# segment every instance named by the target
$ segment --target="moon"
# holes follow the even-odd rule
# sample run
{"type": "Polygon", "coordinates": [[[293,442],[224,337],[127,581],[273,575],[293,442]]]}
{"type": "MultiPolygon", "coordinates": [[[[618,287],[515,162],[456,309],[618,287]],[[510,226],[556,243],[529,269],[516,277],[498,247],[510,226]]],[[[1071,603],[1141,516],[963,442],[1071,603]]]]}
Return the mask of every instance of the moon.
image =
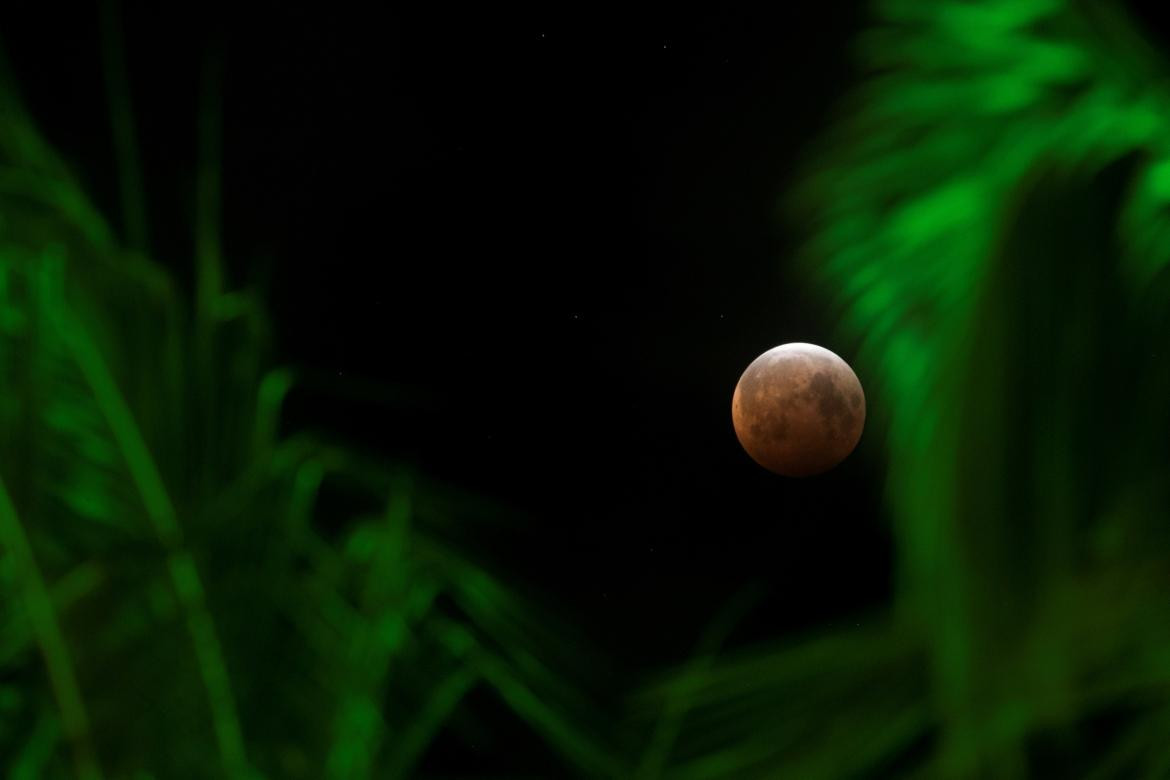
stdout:
{"type": "Polygon", "coordinates": [[[770,471],[789,477],[807,477],[828,471],[845,459],[855,448],[863,430],[866,409],[864,393],[860,381],[847,363],[836,354],[822,347],[806,343],[787,343],[768,350],[753,361],[739,379],[732,398],[732,420],[737,437],[746,452],[759,464],[770,471]]]}

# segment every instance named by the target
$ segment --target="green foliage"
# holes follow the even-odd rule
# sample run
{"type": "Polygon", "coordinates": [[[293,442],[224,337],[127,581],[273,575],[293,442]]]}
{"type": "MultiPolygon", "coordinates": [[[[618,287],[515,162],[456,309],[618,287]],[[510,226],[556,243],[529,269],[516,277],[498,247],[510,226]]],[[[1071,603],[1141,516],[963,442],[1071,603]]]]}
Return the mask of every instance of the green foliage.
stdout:
{"type": "Polygon", "coordinates": [[[269,367],[261,308],[248,292],[225,289],[219,254],[215,68],[208,69],[198,183],[197,287],[192,303],[143,252],[148,238],[125,87],[115,60],[107,63],[120,160],[126,173],[122,195],[133,251],[125,248],[33,126],[9,80],[0,81],[0,527],[0,765],[10,777],[243,777],[332,778],[409,776],[470,691],[486,687],[565,760],[567,775],[620,776],[620,763],[585,726],[599,722],[592,702],[549,670],[546,658],[571,664],[575,653],[549,619],[458,552],[458,526],[491,509],[473,497],[460,496],[402,464],[382,463],[307,434],[279,437],[281,403],[295,376],[269,367]]]}
{"type": "Polygon", "coordinates": [[[886,611],[772,646],[720,651],[752,593],[714,621],[689,662],[634,695],[624,735],[610,734],[592,699],[574,686],[572,636],[459,552],[458,527],[491,509],[402,464],[382,463],[309,434],[278,436],[281,404],[296,374],[269,366],[262,308],[246,291],[230,290],[220,267],[215,59],[206,72],[197,194],[196,288],[190,300],[149,257],[149,227],[116,41],[108,40],[106,68],[126,230],[112,231],[28,119],[10,82],[0,82],[0,642],[0,763],[12,777],[409,777],[474,689],[487,689],[563,758],[566,775],[704,780],[729,777],[1163,777],[1170,773],[1170,482],[1170,367],[1170,270],[1170,104],[1165,65],[1112,8],[1073,0],[882,0],[858,49],[866,74],[791,198],[792,213],[810,232],[802,267],[839,320],[871,402],[869,436],[882,437],[888,453],[886,504],[897,553],[895,602],[886,611]]]}
{"type": "Polygon", "coordinates": [[[1068,0],[886,1],[875,4],[875,26],[858,41],[865,76],[791,199],[792,212],[811,235],[803,261],[810,280],[840,318],[843,343],[851,344],[874,411],[868,435],[884,435],[888,454],[887,506],[897,550],[897,597],[889,613],[779,649],[761,649],[676,673],[647,691],[636,712],[651,718],[673,697],[686,696],[690,708],[664,776],[683,778],[893,776],[936,777],[1164,777],[1170,769],[1170,608],[1169,403],[1170,228],[1170,101],[1164,64],[1112,7],[1068,0]]]}

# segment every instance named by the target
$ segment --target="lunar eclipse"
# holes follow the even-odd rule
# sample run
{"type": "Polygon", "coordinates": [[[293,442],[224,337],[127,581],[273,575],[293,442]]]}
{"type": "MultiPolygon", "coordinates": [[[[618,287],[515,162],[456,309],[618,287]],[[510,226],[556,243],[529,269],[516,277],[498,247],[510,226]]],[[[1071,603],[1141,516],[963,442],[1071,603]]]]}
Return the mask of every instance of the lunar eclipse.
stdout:
{"type": "Polygon", "coordinates": [[[769,350],[755,359],[742,374],[734,391],[732,402],[732,420],[737,437],[744,449],[758,464],[775,473],[791,477],[808,477],[828,471],[845,459],[858,444],[865,422],[865,397],[860,381],[847,363],[831,351],[809,343],[788,343],[769,350]]]}

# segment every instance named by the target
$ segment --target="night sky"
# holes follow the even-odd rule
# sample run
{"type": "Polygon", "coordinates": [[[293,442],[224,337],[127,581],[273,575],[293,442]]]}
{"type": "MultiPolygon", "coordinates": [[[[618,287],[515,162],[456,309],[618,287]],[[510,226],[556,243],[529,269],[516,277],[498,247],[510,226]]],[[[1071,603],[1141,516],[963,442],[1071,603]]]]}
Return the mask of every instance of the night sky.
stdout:
{"type": "MultiPolygon", "coordinates": [[[[395,9],[295,10],[267,2],[247,13],[127,8],[127,51],[158,259],[188,281],[200,53],[214,46],[225,52],[225,251],[234,283],[267,285],[280,361],[307,367],[308,380],[289,402],[289,429],[312,424],[515,510],[522,521],[478,539],[476,555],[562,617],[587,629],[616,675],[615,691],[641,674],[681,660],[728,599],[748,586],[764,585],[764,598],[731,641],[778,640],[882,604],[889,594],[890,552],[881,499],[882,432],[871,425],[854,455],[828,475],[798,482],[763,472],[739,447],[730,424],[730,396],[741,371],[762,351],[786,341],[818,342],[851,361],[857,345],[837,342],[832,314],[807,293],[791,262],[801,227],[782,221],[778,204],[796,167],[803,164],[851,75],[845,44],[863,17],[853,4],[780,4],[771,15],[723,10],[706,15],[608,13],[590,8],[540,16],[485,7],[471,13],[424,2],[395,9]]],[[[4,38],[33,114],[102,207],[117,215],[116,181],[102,87],[96,9],[65,17],[23,1],[4,10],[8,27],[31,34],[4,38]]]]}

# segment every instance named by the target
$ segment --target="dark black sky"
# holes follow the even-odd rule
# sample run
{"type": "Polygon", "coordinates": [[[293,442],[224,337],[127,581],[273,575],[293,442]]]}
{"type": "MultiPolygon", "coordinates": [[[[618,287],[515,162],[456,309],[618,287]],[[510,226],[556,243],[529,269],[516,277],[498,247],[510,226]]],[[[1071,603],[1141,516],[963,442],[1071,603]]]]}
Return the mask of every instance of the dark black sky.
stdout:
{"type": "MultiPolygon", "coordinates": [[[[730,425],[730,395],[739,374],[755,355],[783,341],[816,341],[852,359],[820,304],[806,296],[788,263],[799,231],[778,221],[777,202],[849,79],[845,42],[862,17],[854,4],[774,3],[767,13],[710,4],[702,14],[605,12],[589,7],[536,14],[501,11],[492,3],[470,12],[432,3],[294,10],[275,2],[237,8],[160,11],[145,2],[126,9],[126,52],[145,159],[154,244],[162,261],[186,277],[191,265],[191,200],[200,55],[211,44],[225,51],[225,247],[234,281],[268,280],[281,360],[304,365],[343,388],[365,381],[395,388],[394,403],[375,403],[307,388],[291,399],[291,424],[314,422],[388,455],[413,459],[432,474],[520,509],[530,521],[482,542],[481,555],[594,637],[630,675],[682,658],[725,599],[751,583],[764,583],[768,595],[736,640],[774,638],[878,604],[887,594],[890,561],[880,506],[881,432],[869,431],[857,453],[835,472],[813,480],[790,481],[764,473],[739,448],[730,425]]],[[[69,16],[20,1],[4,10],[3,38],[34,113],[102,206],[117,214],[117,194],[101,77],[96,6],[69,16]]]]}

